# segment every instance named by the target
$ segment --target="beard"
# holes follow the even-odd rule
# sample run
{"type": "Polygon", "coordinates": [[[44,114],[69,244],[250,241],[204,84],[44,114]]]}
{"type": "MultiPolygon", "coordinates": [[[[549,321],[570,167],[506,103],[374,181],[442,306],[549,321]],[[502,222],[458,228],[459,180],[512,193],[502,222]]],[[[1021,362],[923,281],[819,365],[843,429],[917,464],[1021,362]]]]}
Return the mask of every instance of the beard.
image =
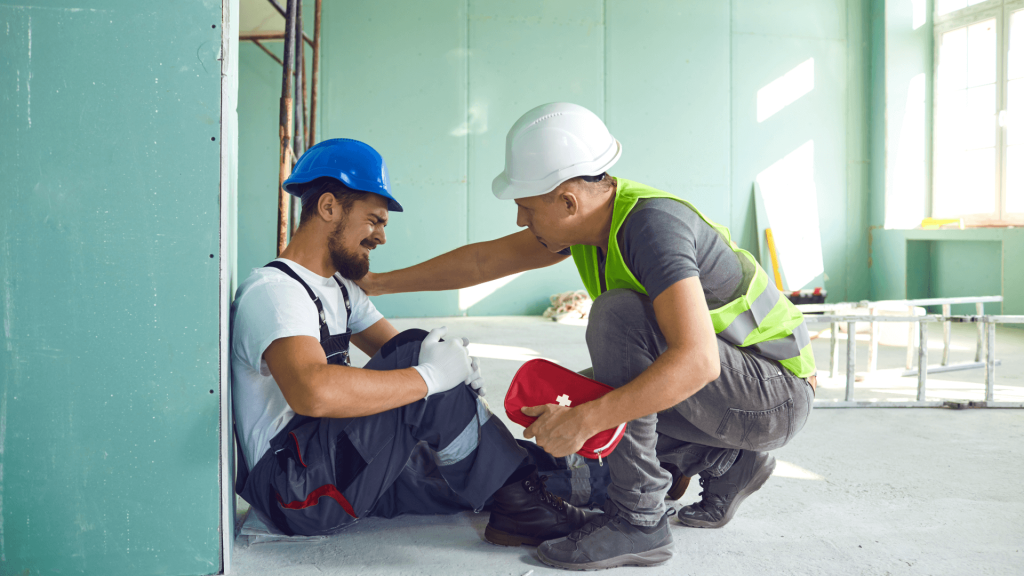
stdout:
{"type": "Polygon", "coordinates": [[[339,222],[336,228],[330,235],[328,241],[328,247],[333,266],[343,278],[355,281],[364,277],[369,272],[369,256],[361,253],[352,253],[345,248],[342,241],[344,226],[343,222],[339,222]]]}

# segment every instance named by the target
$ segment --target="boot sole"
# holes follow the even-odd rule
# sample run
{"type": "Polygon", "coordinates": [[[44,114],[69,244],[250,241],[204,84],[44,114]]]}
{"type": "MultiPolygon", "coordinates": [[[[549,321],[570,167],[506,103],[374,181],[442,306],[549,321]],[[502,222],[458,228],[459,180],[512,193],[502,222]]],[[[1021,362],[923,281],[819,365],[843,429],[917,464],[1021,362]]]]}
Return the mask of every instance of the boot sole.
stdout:
{"type": "Polygon", "coordinates": [[[749,484],[742,490],[738,493],[733,502],[722,519],[716,522],[709,522],[692,519],[687,519],[677,515],[676,517],[679,524],[689,527],[700,528],[720,528],[727,524],[735,514],[741,503],[751,494],[759,490],[772,474],[776,466],[776,460],[769,453],[749,484]]]}
{"type": "Polygon", "coordinates": [[[541,550],[538,550],[538,558],[544,563],[550,566],[567,570],[584,571],[589,571],[614,568],[625,566],[633,566],[650,567],[662,565],[672,558],[674,554],[672,543],[668,545],[638,554],[627,554],[600,561],[576,564],[557,561],[546,557],[541,550]]]}
{"type": "Polygon", "coordinates": [[[539,546],[544,540],[506,532],[501,530],[496,529],[489,525],[486,526],[484,536],[486,541],[492,544],[501,546],[516,547],[524,545],[531,546],[539,546]]]}

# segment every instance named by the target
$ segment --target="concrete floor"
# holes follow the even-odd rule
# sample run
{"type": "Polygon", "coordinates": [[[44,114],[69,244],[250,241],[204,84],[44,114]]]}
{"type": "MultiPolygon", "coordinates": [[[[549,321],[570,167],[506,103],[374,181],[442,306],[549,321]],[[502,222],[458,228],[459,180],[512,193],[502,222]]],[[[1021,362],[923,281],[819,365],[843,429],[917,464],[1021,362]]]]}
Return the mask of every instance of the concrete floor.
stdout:
{"type": "MultiPolygon", "coordinates": [[[[661,568],[620,568],[620,574],[1024,574],[1024,410],[874,409],[816,410],[801,433],[775,454],[780,462],[775,474],[759,492],[745,502],[737,517],[722,530],[697,530],[675,525],[676,557],[661,568]]],[[[532,548],[498,548],[481,540],[488,515],[467,513],[459,515],[364,520],[343,534],[315,541],[248,544],[240,537],[233,553],[233,573],[245,575],[379,574],[540,574],[560,572],[540,564],[532,548]]],[[[450,335],[470,338],[473,353],[481,358],[489,398],[495,412],[517,436],[523,428],[508,421],[500,404],[515,370],[527,359],[544,356],[576,370],[590,365],[582,326],[568,326],[533,317],[394,320],[397,328],[448,326],[450,335]]],[[[857,399],[911,399],[917,380],[893,375],[905,362],[904,348],[881,347],[878,372],[866,376],[857,386],[857,399]]],[[[1024,401],[1024,331],[1000,327],[996,351],[1003,364],[997,371],[997,400],[1024,401]]],[[[979,399],[985,374],[979,370],[930,376],[930,398],[979,399]]],[[[973,360],[974,332],[967,326],[954,326],[953,361],[973,360]]],[[[818,398],[842,397],[842,377],[822,380],[818,398]]],[[[819,367],[828,369],[828,334],[813,343],[819,367]]],[[[941,354],[941,330],[934,330],[928,343],[935,363],[941,354]]],[[[858,367],[866,369],[867,343],[858,341],[858,367]]],[[[694,482],[680,503],[697,501],[700,487],[694,482]]],[[[366,358],[357,354],[353,361],[358,365],[366,358]]]]}

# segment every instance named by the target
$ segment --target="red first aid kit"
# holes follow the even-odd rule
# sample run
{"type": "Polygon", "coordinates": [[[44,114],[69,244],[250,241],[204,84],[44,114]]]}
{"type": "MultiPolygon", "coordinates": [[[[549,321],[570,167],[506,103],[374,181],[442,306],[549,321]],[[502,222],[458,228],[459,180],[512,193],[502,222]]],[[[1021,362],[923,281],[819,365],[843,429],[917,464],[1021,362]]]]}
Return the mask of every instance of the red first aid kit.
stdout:
{"type": "MultiPolygon", "coordinates": [[[[514,377],[504,401],[505,411],[511,420],[525,427],[529,426],[538,418],[527,416],[520,411],[522,407],[555,404],[571,407],[597,399],[614,389],[609,386],[583,376],[547,360],[533,359],[523,364],[514,377]]],[[[611,453],[623,437],[626,425],[624,422],[616,428],[603,431],[588,439],[577,453],[586,458],[597,459],[603,465],[603,457],[611,453]]]]}

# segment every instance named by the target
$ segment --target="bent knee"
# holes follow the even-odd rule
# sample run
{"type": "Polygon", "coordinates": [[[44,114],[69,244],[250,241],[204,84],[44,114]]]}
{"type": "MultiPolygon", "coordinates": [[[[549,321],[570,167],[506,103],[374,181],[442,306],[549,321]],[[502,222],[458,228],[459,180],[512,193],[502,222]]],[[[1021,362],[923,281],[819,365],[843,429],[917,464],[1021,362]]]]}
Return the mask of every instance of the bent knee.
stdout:
{"type": "Polygon", "coordinates": [[[427,335],[427,331],[420,329],[408,329],[396,335],[382,346],[378,354],[383,357],[389,356],[397,351],[401,347],[415,344],[418,358],[418,347],[427,335]]]}
{"type": "Polygon", "coordinates": [[[608,291],[601,295],[594,301],[589,316],[586,336],[588,342],[602,340],[610,334],[621,333],[624,329],[650,323],[649,319],[653,319],[653,307],[649,298],[645,295],[626,289],[615,289],[608,291]]]}

